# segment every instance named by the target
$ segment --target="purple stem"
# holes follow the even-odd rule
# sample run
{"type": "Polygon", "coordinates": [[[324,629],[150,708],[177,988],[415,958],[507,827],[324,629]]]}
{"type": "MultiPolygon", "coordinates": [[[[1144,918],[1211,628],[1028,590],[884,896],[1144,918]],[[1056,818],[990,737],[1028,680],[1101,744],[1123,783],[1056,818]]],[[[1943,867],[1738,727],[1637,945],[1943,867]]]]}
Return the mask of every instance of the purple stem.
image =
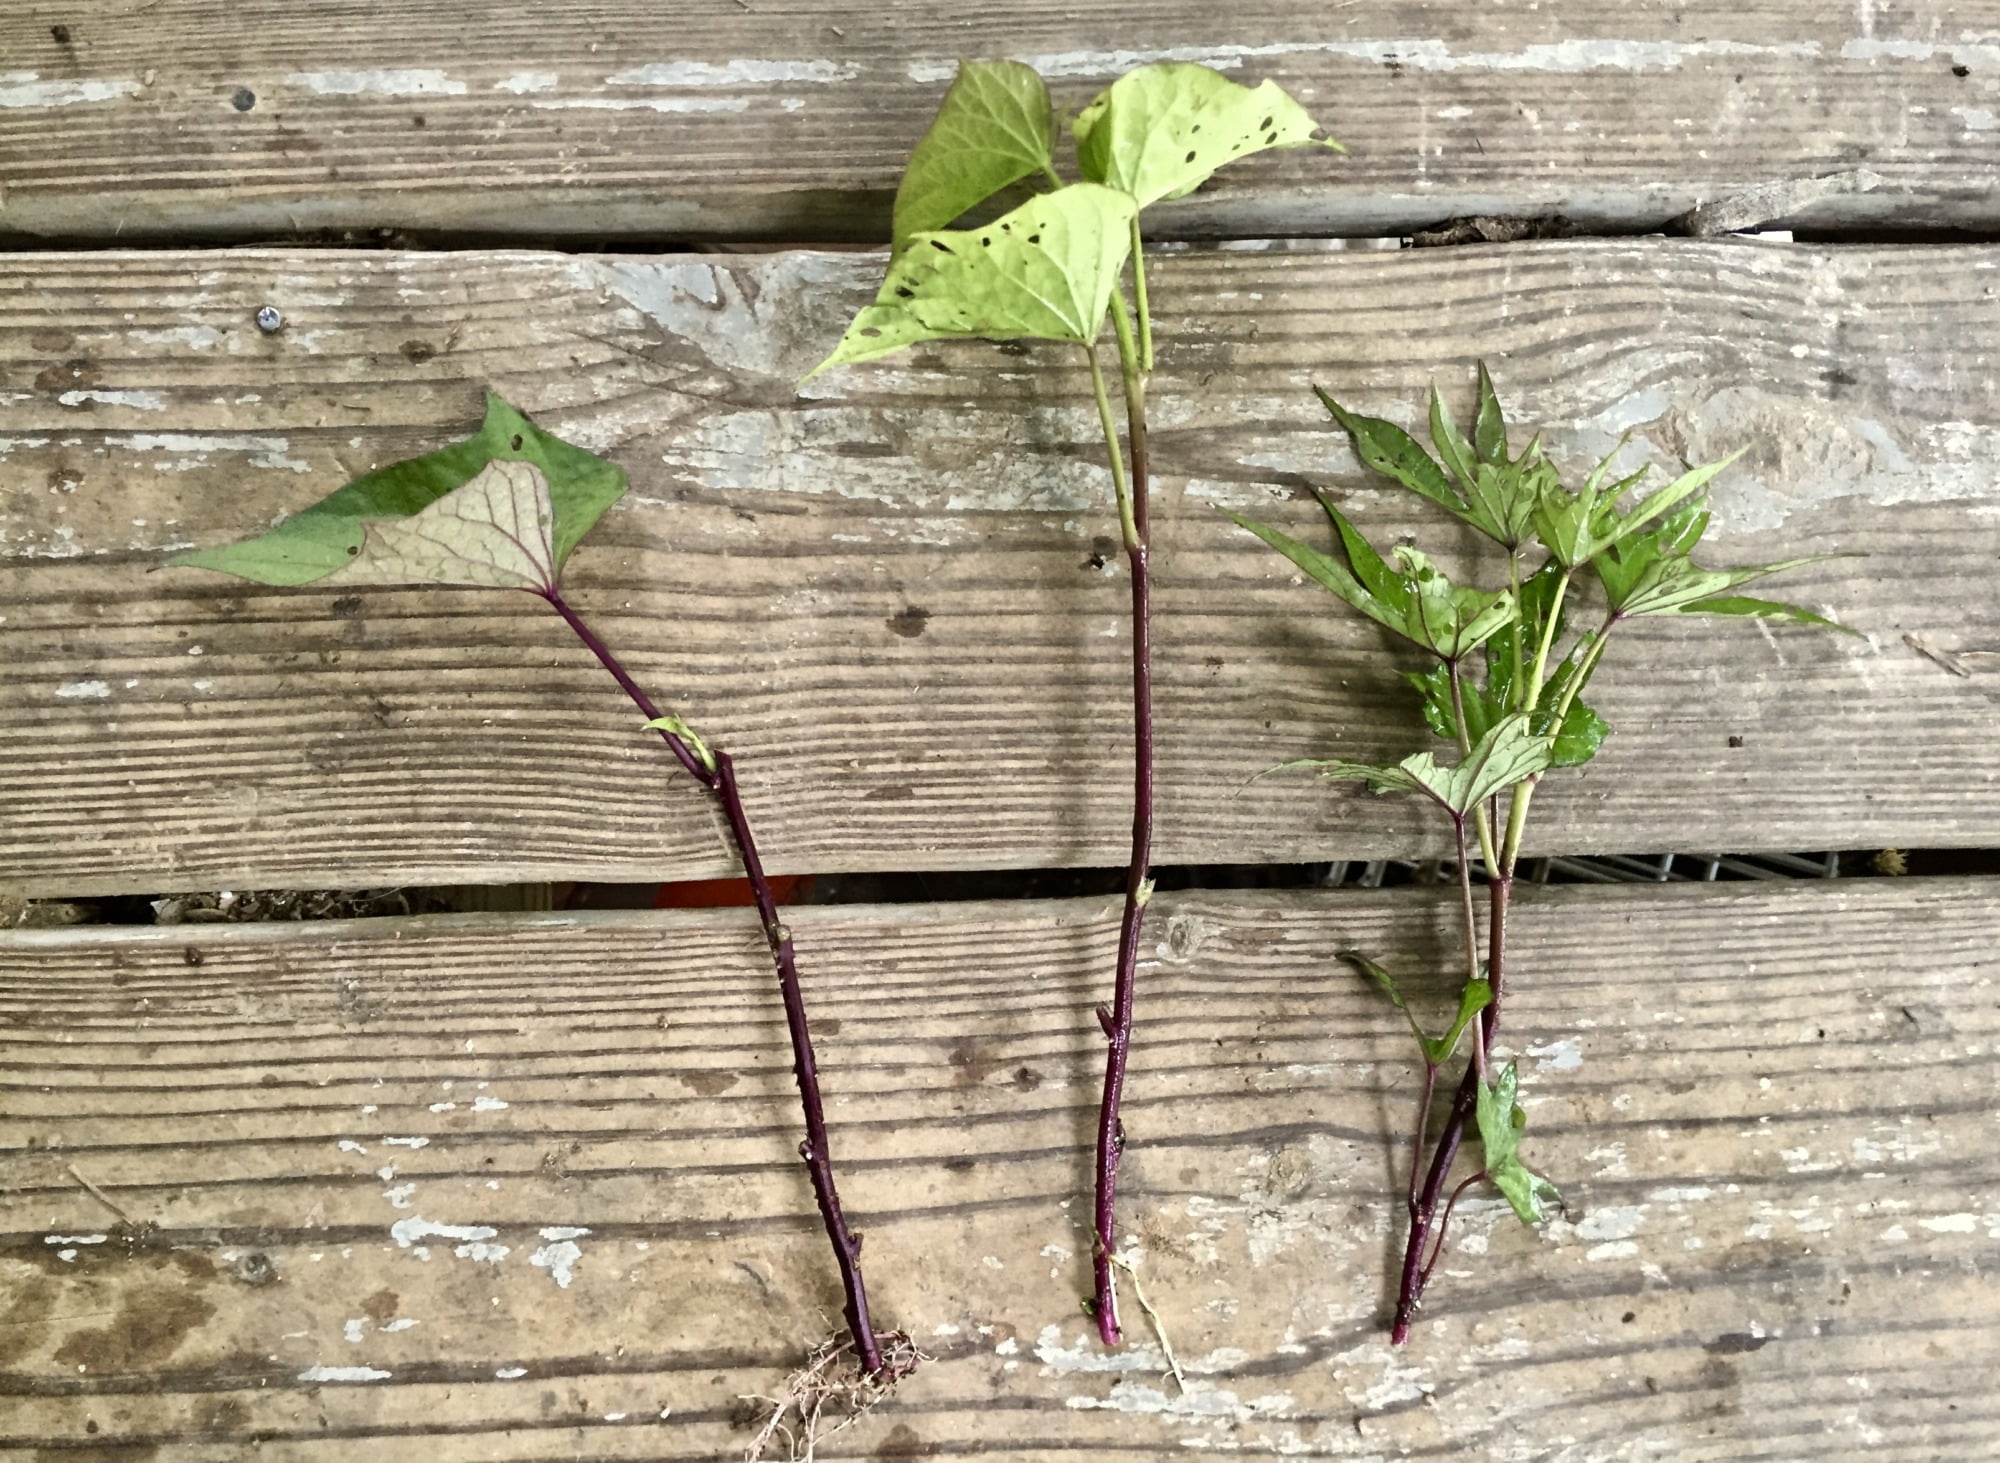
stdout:
{"type": "Polygon", "coordinates": [[[1154,796],[1154,730],[1152,713],[1147,430],[1139,390],[1128,369],[1126,396],[1134,541],[1127,544],[1132,584],[1134,757],[1134,809],[1130,859],[1112,1007],[1096,1011],[1109,1042],[1097,1137],[1093,1251],[1094,1309],[1102,1342],[1117,1346],[1121,1338],[1111,1257],[1115,1246],[1116,1180],[1125,1140],[1120,1111],[1132,1029],[1139,941],[1151,888],[1149,878],[1154,796]]]}
{"type": "Polygon", "coordinates": [[[1421,1188],[1409,1201],[1410,1227],[1391,1339],[1395,1346],[1407,1342],[1430,1273],[1424,1257],[1432,1250],[1430,1239],[1453,1164],[1476,1109],[1484,1056],[1489,1055],[1496,1035],[1505,987],[1505,939],[1514,872],[1511,867],[1495,874],[1489,889],[1488,974],[1493,998],[1477,1019],[1475,1038],[1480,1044],[1481,1059],[1468,1063],[1421,1188]]]}
{"type": "MultiPolygon", "coordinates": [[[[862,1238],[848,1229],[836,1190],[817,1070],[791,934],[781,920],[742,803],[731,756],[719,747],[711,750],[713,769],[684,741],[665,729],[658,729],[677,759],[721,804],[751,888],[779,979],[807,1132],[798,1150],[808,1169],[818,1206],[840,1271],[845,1297],[844,1313],[865,1374],[875,1376],[885,1371],[881,1350],[872,1328],[859,1257],[862,1238]]],[[[661,718],[661,713],[612,653],[555,590],[543,595],[622,687],[649,721],[661,718]]]]}

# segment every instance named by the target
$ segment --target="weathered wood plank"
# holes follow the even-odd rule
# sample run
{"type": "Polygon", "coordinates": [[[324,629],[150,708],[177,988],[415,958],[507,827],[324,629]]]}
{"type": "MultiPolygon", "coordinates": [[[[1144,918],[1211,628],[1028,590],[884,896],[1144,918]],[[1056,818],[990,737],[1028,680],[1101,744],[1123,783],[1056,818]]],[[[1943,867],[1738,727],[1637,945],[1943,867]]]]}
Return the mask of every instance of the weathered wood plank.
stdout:
{"type": "MultiPolygon", "coordinates": [[[[1083,1338],[1085,1156],[1101,1042],[1088,1013],[1117,935],[1114,903],[801,910],[795,923],[817,1009],[846,1198],[865,1226],[877,1305],[939,1358],[829,1456],[1150,1457],[1181,1447],[1335,1457],[1986,1457],[1997,1421],[1991,1393],[1969,1382],[2000,1367],[2000,1309],[1983,1275],[1999,1225],[1992,935],[2000,910],[1994,883],[1963,880],[1656,890],[1526,890],[1518,907],[1519,976],[1506,1030],[1527,1069],[1533,1155],[1563,1184],[1569,1213],[1538,1236],[1479,1201],[1412,1348],[1392,1357],[1382,1342],[1400,1148],[1414,1100],[1411,1043],[1394,1014],[1333,958],[1356,944],[1410,971],[1435,963],[1453,916],[1429,893],[1160,897],[1134,1068],[1125,1219],[1191,1384],[1179,1397],[1149,1343],[1109,1359],[1083,1338]]],[[[729,1425],[737,1393],[766,1392],[838,1309],[793,1143],[788,1057],[756,930],[742,915],[462,916],[319,926],[15,933],[0,938],[0,1447],[151,1444],[172,1458],[227,1458],[254,1436],[289,1457],[726,1457],[746,1436],[729,1425]],[[77,1174],[151,1231],[129,1245],[77,1174]]]]}
{"type": "Polygon", "coordinates": [[[72,0],[12,7],[0,21],[0,231],[82,239],[245,239],[332,228],[472,231],[510,237],[882,239],[899,169],[961,55],[1025,57],[1051,75],[1070,109],[1128,63],[1161,57],[1194,60],[1291,87],[1354,152],[1346,163],[1297,156],[1252,164],[1158,219],[1169,234],[1397,233],[1460,214],[1563,212],[1589,227],[1655,227],[1696,204],[1764,185],[1841,177],[1817,202],[1765,208],[1819,224],[1994,225],[2000,216],[1991,179],[2000,95],[2000,3],[1932,0],[1831,12],[1788,4],[1638,4],[1589,0],[1470,6],[1435,0],[1349,5],[1267,0],[1222,8],[1189,0],[995,7],[958,0],[913,7],[844,3],[781,11],[725,0],[661,7],[629,0],[514,14],[464,0],[411,9],[377,0],[303,10],[282,0],[72,0]]]}
{"type": "MultiPolygon", "coordinates": [[[[873,262],[815,255],[733,260],[287,254],[95,254],[14,260],[0,303],[0,447],[13,489],[0,499],[0,884],[48,896],[185,887],[318,887],[724,874],[733,864],[704,799],[641,732],[617,691],[536,601],[497,594],[270,594],[195,572],[147,573],[168,548],[240,537],[367,468],[468,431],[484,381],[631,469],[635,491],[573,562],[575,595],[650,687],[740,753],[767,858],[783,870],[1120,864],[1126,852],[1126,597],[1084,376],[1058,359],[966,346],[818,379],[802,399],[793,387],[870,285],[873,262]],[[275,339],[247,324],[266,299],[291,316],[275,339]]],[[[1787,592],[1851,620],[1863,640],[1727,625],[1641,629],[1601,686],[1617,734],[1599,763],[1535,799],[1540,850],[1989,844],[2000,837],[1992,751],[1994,460],[2000,460],[2000,304],[1989,250],[1845,250],[1660,242],[1377,254],[1192,254],[1159,260],[1163,361],[1155,387],[1163,862],[1408,855],[1441,843],[1410,803],[1251,774],[1298,754],[1401,755],[1419,734],[1385,640],[1213,512],[1225,503],[1318,533],[1303,484],[1334,487],[1370,532],[1453,545],[1362,476],[1305,386],[1320,377],[1363,408],[1406,418],[1433,374],[1463,397],[1475,354],[1488,355],[1521,424],[1538,424],[1570,465],[1616,446],[1621,431],[1667,464],[1757,444],[1717,489],[1723,562],[1862,547],[1871,554],[1795,575],[1787,592]]]]}
{"type": "MultiPolygon", "coordinates": [[[[815,254],[717,260],[273,253],[16,257],[0,296],[0,443],[12,487],[0,500],[0,884],[42,895],[200,887],[340,887],[718,875],[733,865],[705,799],[671,767],[610,682],[536,600],[504,594],[265,592],[190,570],[148,574],[167,548],[242,535],[320,496],[350,474],[468,431],[489,380],[552,426],[623,461],[636,487],[572,563],[573,592],[656,695],[739,752],[767,858],[784,871],[1122,864],[1128,831],[1126,591],[1084,373],[1064,360],[969,345],[795,384],[871,284],[873,261],[815,254]],[[248,319],[270,299],[292,322],[268,339],[248,319]]],[[[1154,389],[1163,863],[1402,855],[1443,845],[1412,805],[1253,773],[1299,755],[1403,755],[1421,735],[1385,639],[1219,516],[1226,503],[1320,534],[1303,484],[1332,486],[1370,532],[1471,548],[1371,486],[1305,387],[1322,378],[1361,407],[1407,418],[1433,374],[1463,403],[1476,353],[1490,357],[1516,414],[1578,467],[1629,429],[1664,464],[1755,445],[1717,489],[1721,562],[1866,548],[1791,578],[1787,594],[1849,618],[1864,639],[1727,624],[1639,629],[1601,686],[1617,734],[1598,765],[1537,798],[1539,850],[1992,845],[2000,836],[1990,725],[1999,625],[1990,583],[2000,441],[2000,254],[1983,249],[1865,250],[1658,242],[1398,253],[1195,253],[1159,261],[1163,362],[1154,389]]]]}

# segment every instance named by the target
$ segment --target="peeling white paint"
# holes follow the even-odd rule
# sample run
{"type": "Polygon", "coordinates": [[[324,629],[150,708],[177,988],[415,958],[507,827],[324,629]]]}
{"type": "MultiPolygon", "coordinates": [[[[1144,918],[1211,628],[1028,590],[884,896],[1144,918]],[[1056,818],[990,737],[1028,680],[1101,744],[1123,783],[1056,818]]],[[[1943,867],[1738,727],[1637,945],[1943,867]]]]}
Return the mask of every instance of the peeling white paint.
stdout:
{"type": "MultiPolygon", "coordinates": [[[[1042,1328],[1033,1347],[1034,1355],[1043,1365],[1045,1375],[1112,1373],[1142,1373],[1156,1375],[1169,1369],[1164,1352],[1156,1345],[1131,1340],[1118,1352],[1104,1353],[1091,1335],[1080,1331],[1072,1345],[1062,1345],[1062,1327],[1052,1323],[1042,1328]]],[[[1226,1374],[1249,1361],[1248,1353],[1238,1348],[1219,1348],[1204,1355],[1178,1358],[1184,1375],[1195,1376],[1226,1374]]]]}
{"type": "Polygon", "coordinates": [[[393,97],[467,94],[467,84],[449,77],[442,69],[406,68],[379,68],[355,70],[322,70],[291,72],[284,77],[285,83],[321,95],[373,95],[393,97]]]}
{"type": "Polygon", "coordinates": [[[1569,1071],[1582,1066],[1580,1039],[1575,1037],[1565,1037],[1541,1046],[1529,1045],[1526,1050],[1526,1054],[1537,1059],[1536,1070],[1569,1071]]]}
{"type": "Polygon", "coordinates": [[[476,1097],[472,1105],[472,1110],[478,1112],[489,1112],[506,1110],[510,1107],[507,1102],[497,1097],[486,1095],[481,1095],[476,1097]]]}
{"type": "Polygon", "coordinates": [[[360,1344],[364,1339],[369,1322],[366,1317],[348,1318],[344,1323],[343,1332],[345,1340],[351,1344],[360,1344]]]}
{"type": "Polygon", "coordinates": [[[29,108],[56,107],[113,100],[138,93],[142,87],[138,80],[41,80],[35,71],[0,71],[0,108],[29,108]]]}
{"type": "MultiPolygon", "coordinates": [[[[1687,61],[1713,57],[1812,58],[1822,49],[1814,41],[1764,45],[1724,40],[1658,41],[1582,38],[1528,45],[1517,51],[1453,52],[1445,42],[1427,37],[1360,41],[1282,42],[1259,45],[1186,46],[1139,50],[1078,51],[1032,55],[1019,58],[1050,79],[1105,76],[1159,61],[1193,62],[1228,72],[1256,59],[1319,54],[1427,71],[1527,71],[1565,73],[1610,70],[1634,72],[1677,69],[1687,61]]],[[[956,76],[957,62],[928,58],[910,62],[906,71],[913,81],[930,85],[956,76]]]]}
{"type": "Polygon", "coordinates": [[[51,1246],[63,1245],[76,1246],[86,1246],[106,1243],[110,1237],[106,1234],[58,1235],[52,1234],[44,1237],[44,1243],[51,1246]]]}
{"type": "Polygon", "coordinates": [[[364,1366],[334,1366],[316,1365],[306,1369],[299,1374],[297,1380],[302,1383],[363,1383],[390,1379],[392,1375],[390,1371],[364,1366]]]}
{"type": "Polygon", "coordinates": [[[506,1380],[520,1379],[528,1374],[527,1369],[523,1367],[514,1366],[495,1369],[494,1375],[497,1379],[506,1380]]]}
{"type": "Polygon", "coordinates": [[[289,456],[289,438],[248,435],[215,435],[176,433],[150,433],[146,434],[116,434],[104,438],[107,448],[138,453],[160,452],[180,455],[180,462],[162,465],[161,470],[186,470],[205,465],[209,454],[220,452],[252,453],[252,465],[304,474],[312,470],[308,463],[289,456]]]}
{"type": "Polygon", "coordinates": [[[1689,1186],[1687,1187],[1665,1187],[1651,1191],[1648,1196],[1649,1200],[1670,1204],[1684,1204],[1704,1201],[1712,1195],[1713,1190],[1707,1187],[1689,1186]]]}
{"type": "Polygon", "coordinates": [[[1645,1214],[1645,1205],[1631,1206],[1609,1206],[1592,1210],[1575,1226],[1578,1237],[1587,1240],[1613,1240],[1624,1239],[1636,1232],[1643,1222],[1645,1214]]]}
{"type": "Polygon", "coordinates": [[[493,90],[506,92],[517,95],[529,94],[551,90],[559,84],[560,78],[557,72],[526,71],[514,73],[494,85],[493,90]]]}
{"type": "MultiPolygon", "coordinates": [[[[401,1248],[411,1248],[423,1239],[434,1238],[460,1241],[469,1246],[493,1239],[498,1233],[493,1227],[481,1225],[458,1225],[442,1224],[419,1217],[396,1221],[390,1228],[391,1236],[401,1248]]],[[[502,1257],[506,1252],[505,1247],[496,1247],[502,1257]]],[[[471,1258],[487,1258],[482,1254],[471,1258]]]]}
{"type": "Polygon", "coordinates": [[[101,699],[110,697],[111,691],[107,682],[100,680],[88,680],[66,683],[58,687],[54,695],[60,699],[101,699]]]}
{"type": "Polygon", "coordinates": [[[724,87],[798,82],[828,84],[850,79],[858,74],[858,65],[820,60],[758,60],[742,59],[716,63],[688,61],[649,63],[607,76],[605,84],[669,87],[724,87]]]}
{"type": "Polygon", "coordinates": [[[558,1288],[567,1289],[572,1282],[574,1269],[582,1257],[582,1250],[573,1241],[590,1234],[588,1227],[551,1226],[540,1229],[541,1238],[550,1242],[537,1249],[529,1258],[531,1266],[547,1269],[558,1288]]]}
{"type": "Polygon", "coordinates": [[[1066,1406],[1072,1410],[1107,1410],[1180,1419],[1217,1419],[1239,1424],[1288,1416],[1297,1405],[1293,1397],[1282,1392],[1244,1400],[1233,1391],[1195,1383],[1172,1397],[1157,1386],[1121,1379],[1114,1383],[1108,1396],[1101,1399],[1082,1394],[1066,1397],[1066,1406]]]}
{"type": "Polygon", "coordinates": [[[393,1146],[402,1146],[415,1150],[428,1146],[430,1139],[425,1136],[388,1136],[381,1139],[385,1144],[393,1146]]]}
{"type": "Polygon", "coordinates": [[[1965,107],[1952,107],[1951,114],[1960,118],[1965,130],[1969,133],[1985,133],[2000,129],[2000,117],[1993,109],[1965,107]]]}
{"type": "Polygon", "coordinates": [[[1960,1213],[1920,1220],[1921,1227],[1935,1233],[1973,1233],[1978,1228],[1979,1220],[1977,1215],[1969,1213],[1960,1213]]]}
{"type": "Polygon", "coordinates": [[[79,389],[61,393],[57,399],[62,406],[74,408],[95,404],[131,407],[138,410],[161,411],[166,409],[163,395],[159,392],[146,390],[113,390],[79,389]]]}
{"type": "Polygon", "coordinates": [[[533,108],[545,110],[611,110],[615,111],[650,110],[660,113],[740,113],[749,110],[750,99],[741,97],[691,97],[669,96],[624,98],[602,97],[581,97],[533,102],[533,108]]]}
{"type": "MultiPolygon", "coordinates": [[[[225,338],[220,331],[206,324],[158,329],[134,330],[129,333],[133,342],[162,347],[183,347],[191,349],[207,349],[221,344],[225,338]]],[[[262,398],[251,393],[247,399],[254,402],[262,398]]]]}

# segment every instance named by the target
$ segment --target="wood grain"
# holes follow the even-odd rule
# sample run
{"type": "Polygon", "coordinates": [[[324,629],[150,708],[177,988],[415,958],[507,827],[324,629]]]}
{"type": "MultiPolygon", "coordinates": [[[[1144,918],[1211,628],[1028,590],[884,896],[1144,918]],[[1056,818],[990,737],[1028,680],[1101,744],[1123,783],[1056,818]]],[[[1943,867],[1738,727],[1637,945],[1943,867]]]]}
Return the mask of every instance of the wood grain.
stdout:
{"type": "MultiPolygon", "coordinates": [[[[798,911],[796,927],[818,1018],[845,1196],[865,1229],[877,1308],[937,1356],[897,1398],[821,1456],[1139,1459],[1183,1449],[1351,1458],[1986,1457],[2000,1415],[1981,1379],[2000,1365],[2000,1309],[1984,1276],[1999,1223],[1992,941],[2000,900],[1991,881],[1529,891],[1519,900],[1519,975],[1506,1034],[1527,1072],[1528,1154],[1563,1185],[1567,1214],[1537,1235],[1478,1200],[1411,1348],[1393,1356],[1383,1342],[1400,1152],[1414,1097],[1409,1035],[1334,953],[1358,945],[1407,974],[1438,966],[1453,914],[1429,892],[1161,896],[1144,964],[1125,1212],[1148,1289],[1190,1374],[1178,1395],[1148,1337],[1112,1358],[1085,1339],[1084,1185],[1100,1041],[1089,1014],[1117,932],[1112,901],[798,911]]],[[[746,915],[668,914],[477,915],[316,926],[8,933],[0,954],[0,1448],[130,1447],[121,1457],[300,1458],[726,1457],[744,1443],[737,1394],[767,1393],[838,1308],[794,1142],[787,1052],[757,933],[746,915]],[[123,1230],[78,1174],[142,1228],[123,1230]]]]}
{"type": "Polygon", "coordinates": [[[0,230],[24,236],[179,243],[384,229],[536,239],[887,239],[889,197],[960,56],[1027,58],[1054,78],[1060,105],[1073,110],[1127,64],[1164,57],[1198,61],[1290,87],[1352,151],[1344,162],[1300,154],[1253,162],[1156,218],[1166,235],[1402,233],[1457,215],[1563,212],[1591,230],[1640,230],[1751,189],[1840,179],[1818,202],[1762,204],[1763,212],[1823,225],[1994,226],[2000,215],[1991,179],[2000,95],[2000,3],[1976,0],[1801,10],[1795,3],[1677,4],[1567,0],[1470,6],[1427,0],[1362,5],[1266,0],[1224,7],[1187,1],[991,6],[964,0],[885,6],[847,0],[804,8],[709,0],[663,8],[636,0],[516,10],[457,0],[413,8],[372,0],[303,8],[280,0],[25,0],[0,17],[0,230]]]}
{"type": "MultiPolygon", "coordinates": [[[[653,878],[730,873],[723,831],[605,677],[537,600],[505,593],[265,591],[193,570],[151,572],[172,548],[242,536],[317,498],[354,473],[468,432],[486,383],[631,471],[634,489],[571,563],[572,594],[657,697],[738,753],[767,861],[782,871],[1119,865],[1128,835],[1126,596],[1085,375],[1068,356],[966,344],[795,384],[873,283],[875,261],[812,253],[723,260],[279,253],[54,255],[13,261],[0,300],[0,455],[12,486],[0,500],[0,883],[24,894],[653,878]],[[267,299],[291,322],[268,339],[247,323],[267,299]]],[[[1782,592],[1853,623],[1859,637],[1702,622],[1637,626],[1599,685],[1616,734],[1598,763],[1538,797],[1530,844],[1544,851],[1991,845],[2000,835],[1990,728],[2000,631],[1990,587],[2000,439],[2000,252],[1650,242],[1414,252],[1196,251],[1158,261],[1163,363],[1154,387],[1162,863],[1399,856],[1444,846],[1414,805],[1255,772],[1301,755],[1403,756],[1422,740],[1386,639],[1216,513],[1228,505],[1322,535],[1307,487],[1330,487],[1380,540],[1413,533],[1457,566],[1474,545],[1374,489],[1306,389],[1323,379],[1359,408],[1409,418],[1433,378],[1465,409],[1475,354],[1489,357],[1524,438],[1533,424],[1572,470],[1619,443],[1668,466],[1752,449],[1718,484],[1715,563],[1865,549],[1788,577],[1782,592]]]]}

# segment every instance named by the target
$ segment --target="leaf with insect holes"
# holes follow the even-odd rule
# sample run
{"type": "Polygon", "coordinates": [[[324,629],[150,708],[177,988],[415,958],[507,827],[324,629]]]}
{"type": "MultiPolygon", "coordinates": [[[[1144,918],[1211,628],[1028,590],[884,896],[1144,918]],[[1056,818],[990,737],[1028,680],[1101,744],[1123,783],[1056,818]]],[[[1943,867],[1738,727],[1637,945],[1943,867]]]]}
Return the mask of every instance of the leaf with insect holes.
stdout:
{"type": "Polygon", "coordinates": [[[911,154],[894,202],[893,249],[900,254],[916,233],[946,228],[970,209],[1022,179],[1045,170],[1052,165],[1053,110],[1045,82],[1030,66],[1017,62],[963,62],[932,123],[911,154]]]}
{"type": "Polygon", "coordinates": [[[518,461],[493,461],[466,482],[407,518],[366,522],[360,552],[325,581],[330,585],[430,585],[509,588],[552,594],[558,587],[553,538],[553,511],[547,478],[534,464],[518,461]]]}
{"type": "Polygon", "coordinates": [[[1074,121],[1079,167],[1085,179],[1119,188],[1136,198],[1141,207],[1190,193],[1220,168],[1238,158],[1271,149],[1318,144],[1342,152],[1339,144],[1317,136],[1320,130],[1299,104],[1271,80],[1248,88],[1203,65],[1160,61],[1123,74],[1080,112],[1074,121]]]}
{"type": "Polygon", "coordinates": [[[974,230],[918,233],[892,264],[875,303],[859,313],[832,354],[809,373],[807,379],[833,366],[875,359],[921,341],[950,338],[1038,338],[1089,344],[1099,332],[1111,293],[1130,248],[1130,224],[1137,208],[1129,194],[1085,182],[1041,195],[986,226],[974,230]]]}
{"type": "Polygon", "coordinates": [[[262,534],[239,542],[178,554],[166,563],[213,569],[264,584],[290,586],[314,582],[345,568],[362,551],[369,523],[409,518],[466,483],[495,461],[523,462],[536,467],[546,479],[552,515],[551,549],[557,571],[580,539],[627,489],[624,470],[543,431],[497,395],[488,393],[486,417],[479,432],[465,441],[364,474],[262,534]]]}
{"type": "Polygon", "coordinates": [[[1388,766],[1336,760],[1303,760],[1282,764],[1277,770],[1308,769],[1334,780],[1362,780],[1373,792],[1410,791],[1428,796],[1455,817],[1462,818],[1487,799],[1549,767],[1553,738],[1530,734],[1524,713],[1505,717],[1478,740],[1456,766],[1441,766],[1431,753],[1420,753],[1388,766]]]}
{"type": "Polygon", "coordinates": [[[1224,514],[1280,552],[1307,575],[1369,618],[1446,660],[1462,658],[1509,622],[1515,612],[1513,595],[1505,591],[1489,594],[1455,585],[1414,548],[1397,546],[1394,565],[1382,559],[1358,530],[1325,499],[1321,500],[1348,557],[1348,565],[1275,529],[1225,509],[1224,514]]]}

